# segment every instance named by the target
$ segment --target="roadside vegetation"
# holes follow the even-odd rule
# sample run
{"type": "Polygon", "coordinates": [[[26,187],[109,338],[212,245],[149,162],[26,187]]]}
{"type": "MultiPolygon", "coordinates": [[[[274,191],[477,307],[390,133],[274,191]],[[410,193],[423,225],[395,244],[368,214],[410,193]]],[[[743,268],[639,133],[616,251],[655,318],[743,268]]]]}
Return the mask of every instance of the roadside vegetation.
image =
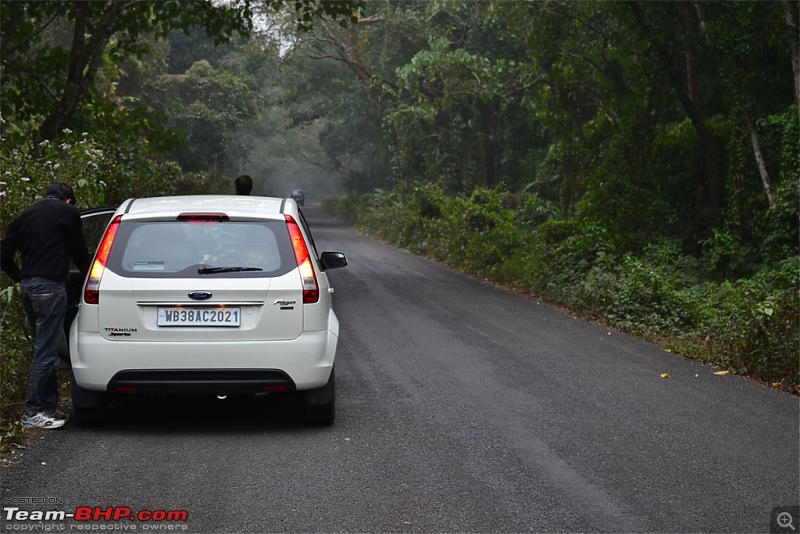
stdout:
{"type": "MultiPolygon", "coordinates": [[[[583,219],[559,220],[547,212],[553,210],[534,195],[515,195],[495,190],[477,189],[469,196],[449,198],[434,185],[404,192],[381,192],[324,199],[324,209],[342,219],[354,222],[358,230],[473,275],[564,306],[577,313],[660,344],[666,349],[713,365],[720,369],[755,378],[773,387],[800,393],[798,348],[800,344],[800,259],[797,255],[773,261],[746,274],[734,275],[739,254],[733,236],[717,233],[704,246],[704,255],[697,257],[683,253],[678,242],[663,239],[635,252],[621,248],[601,225],[583,219]]],[[[786,208],[789,216],[796,208],[792,201],[786,208]]]]}
{"type": "MultiPolygon", "coordinates": [[[[243,0],[231,3],[197,0],[188,11],[179,0],[148,2],[38,0],[0,3],[2,90],[0,94],[0,231],[55,180],[74,185],[81,208],[116,204],[131,196],[232,192],[232,177],[249,173],[255,180],[254,194],[283,196],[300,187],[310,202],[326,197],[325,208],[367,233],[471,273],[537,295],[628,332],[657,341],[669,349],[797,393],[800,312],[800,37],[797,1],[532,2],[432,0],[387,1],[243,0]]],[[[0,450],[17,441],[30,347],[16,285],[0,274],[0,450]]]]}
{"type": "Polygon", "coordinates": [[[479,276],[532,293],[624,330],[662,343],[666,348],[791,391],[800,392],[800,307],[798,303],[800,283],[800,60],[797,3],[785,2],[687,2],[562,2],[412,3],[401,6],[369,5],[372,24],[355,26],[356,38],[373,45],[350,55],[346,35],[332,31],[315,46],[353,69],[374,104],[390,164],[386,183],[351,184],[352,195],[327,200],[328,211],[355,222],[362,231],[479,276]]]}

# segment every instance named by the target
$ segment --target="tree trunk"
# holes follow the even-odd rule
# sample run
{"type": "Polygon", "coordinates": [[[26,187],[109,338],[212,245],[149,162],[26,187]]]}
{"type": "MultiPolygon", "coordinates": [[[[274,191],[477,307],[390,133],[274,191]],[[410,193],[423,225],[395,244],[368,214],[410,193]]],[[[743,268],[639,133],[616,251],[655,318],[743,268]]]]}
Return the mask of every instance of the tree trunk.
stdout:
{"type": "MultiPolygon", "coordinates": [[[[771,208],[774,204],[771,186],[771,182],[761,149],[758,133],[756,129],[750,105],[750,98],[736,73],[727,68],[727,63],[722,53],[713,41],[707,30],[706,21],[703,10],[698,0],[691,0],[693,12],[709,46],[717,60],[724,77],[731,80],[741,108],[743,117],[747,128],[765,194],[771,208]]],[[[795,88],[797,89],[798,80],[795,75],[795,88]]]]}
{"type": "Polygon", "coordinates": [[[798,13],[798,6],[797,2],[789,0],[783,0],[783,5],[786,23],[789,29],[791,37],[790,47],[791,51],[792,65],[796,104],[800,107],[800,39],[798,39],[798,33],[799,27],[798,19],[800,16],[798,13]]]}
{"type": "MultiPolygon", "coordinates": [[[[711,228],[719,228],[722,223],[722,185],[719,166],[717,142],[705,123],[699,77],[695,69],[695,52],[690,46],[680,52],[684,58],[685,72],[681,72],[677,61],[673,61],[668,46],[655,37],[645,17],[639,1],[631,0],[628,4],[637,22],[645,35],[655,47],[660,62],[667,72],[671,83],[695,130],[703,159],[703,173],[704,183],[699,184],[700,206],[706,213],[707,222],[711,228]],[[707,198],[702,198],[703,194],[702,188],[706,190],[707,198]]],[[[691,28],[681,28],[685,31],[691,31],[691,28]]]]}
{"type": "Polygon", "coordinates": [[[78,0],[73,2],[75,13],[75,22],[66,85],[60,101],[43,122],[39,130],[40,140],[49,140],[57,135],[71,118],[94,82],[105,50],[113,34],[114,25],[126,4],[119,0],[113,0],[102,15],[96,28],[91,27],[91,10],[95,7],[92,2],[78,0]],[[91,35],[89,41],[85,40],[87,35],[91,35]]]}
{"type": "Polygon", "coordinates": [[[499,177],[498,128],[498,119],[499,99],[496,97],[488,102],[483,102],[479,105],[483,119],[483,132],[485,136],[484,151],[485,185],[490,188],[496,186],[499,181],[499,177]]]}
{"type": "Polygon", "coordinates": [[[743,101],[743,95],[740,95],[740,99],[746,124],[749,132],[754,154],[761,178],[764,191],[769,203],[770,207],[774,207],[774,201],[772,193],[771,184],[769,176],[761,149],[759,139],[751,113],[747,102],[743,101]]]}

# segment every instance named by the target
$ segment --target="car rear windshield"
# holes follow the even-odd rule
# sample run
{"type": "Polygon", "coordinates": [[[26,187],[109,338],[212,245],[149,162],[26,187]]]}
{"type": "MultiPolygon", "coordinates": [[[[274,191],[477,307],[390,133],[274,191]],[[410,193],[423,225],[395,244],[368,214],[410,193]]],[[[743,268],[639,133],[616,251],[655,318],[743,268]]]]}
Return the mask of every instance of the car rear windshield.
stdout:
{"type": "Polygon", "coordinates": [[[204,221],[191,221],[121,222],[108,259],[107,268],[122,276],[149,278],[225,277],[275,277],[286,273],[297,267],[285,221],[262,221],[252,222],[230,221],[204,221]]]}

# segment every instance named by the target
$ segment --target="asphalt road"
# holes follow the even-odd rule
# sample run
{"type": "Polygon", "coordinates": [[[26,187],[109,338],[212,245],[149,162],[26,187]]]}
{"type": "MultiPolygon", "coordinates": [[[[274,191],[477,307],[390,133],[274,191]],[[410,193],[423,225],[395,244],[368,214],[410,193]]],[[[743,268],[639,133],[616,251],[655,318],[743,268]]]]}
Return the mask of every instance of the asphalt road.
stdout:
{"type": "Polygon", "coordinates": [[[118,411],[118,422],[107,429],[85,430],[71,425],[44,434],[14,458],[15,465],[0,470],[4,508],[70,512],[85,506],[188,512],[186,522],[10,520],[4,509],[0,531],[160,531],[200,533],[246,532],[768,532],[775,507],[800,504],[799,398],[732,376],[717,376],[711,369],[641,341],[576,318],[549,305],[495,287],[359,235],[310,208],[307,214],[319,249],[346,251],[350,266],[330,273],[341,331],[337,362],[337,422],[332,428],[307,428],[282,415],[281,406],[238,404],[224,401],[127,406],[118,411]]]}

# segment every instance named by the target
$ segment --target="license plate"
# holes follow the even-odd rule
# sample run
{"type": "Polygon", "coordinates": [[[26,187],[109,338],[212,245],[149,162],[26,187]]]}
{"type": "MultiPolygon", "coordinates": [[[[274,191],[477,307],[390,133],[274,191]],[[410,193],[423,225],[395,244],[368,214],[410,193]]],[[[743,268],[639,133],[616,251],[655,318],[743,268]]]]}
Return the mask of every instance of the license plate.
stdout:
{"type": "Polygon", "coordinates": [[[237,307],[158,307],[157,325],[165,327],[178,326],[201,326],[234,327],[240,326],[241,309],[237,307]]]}

